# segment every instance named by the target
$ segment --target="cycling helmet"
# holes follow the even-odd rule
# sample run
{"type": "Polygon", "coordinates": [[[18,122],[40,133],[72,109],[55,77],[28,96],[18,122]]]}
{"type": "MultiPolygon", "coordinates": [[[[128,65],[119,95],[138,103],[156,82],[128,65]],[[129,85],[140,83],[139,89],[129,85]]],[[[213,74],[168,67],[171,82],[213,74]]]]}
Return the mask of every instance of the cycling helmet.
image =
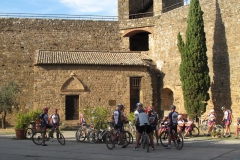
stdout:
{"type": "Polygon", "coordinates": [[[222,105],[221,110],[223,110],[227,107],[223,106],[222,105]]]}
{"type": "Polygon", "coordinates": [[[178,119],[182,118],[182,115],[178,115],[178,119]]]}
{"type": "Polygon", "coordinates": [[[141,104],[140,102],[135,105],[137,106],[142,106],[142,102],[141,104]]]}
{"type": "Polygon", "coordinates": [[[124,109],[124,106],[122,104],[118,104],[118,108],[120,109],[124,109]]]}
{"type": "Polygon", "coordinates": [[[48,111],[50,109],[48,107],[44,107],[43,109],[44,111],[48,111]]]}
{"type": "Polygon", "coordinates": [[[211,108],[210,113],[215,112],[213,108],[212,110],[211,108]]]}
{"type": "Polygon", "coordinates": [[[176,107],[177,106],[173,105],[172,104],[171,109],[176,109],[176,107]]]}

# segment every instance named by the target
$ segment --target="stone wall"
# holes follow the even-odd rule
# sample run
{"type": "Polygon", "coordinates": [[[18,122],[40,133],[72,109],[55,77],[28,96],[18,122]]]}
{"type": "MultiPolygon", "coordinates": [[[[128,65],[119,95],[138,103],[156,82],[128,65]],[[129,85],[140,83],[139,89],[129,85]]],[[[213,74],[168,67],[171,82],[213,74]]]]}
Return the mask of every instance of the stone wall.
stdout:
{"type": "Polygon", "coordinates": [[[32,109],[34,105],[33,102],[34,76],[34,61],[36,53],[35,53],[37,49],[45,50],[87,50],[112,50],[116,51],[122,49],[120,44],[122,40],[119,34],[118,22],[114,21],[108,21],[66,20],[29,19],[0,18],[0,68],[1,79],[0,83],[4,83],[10,81],[14,81],[20,84],[23,91],[20,106],[26,109],[32,109]]]}
{"type": "MultiPolygon", "coordinates": [[[[215,0],[211,1],[205,0],[201,0],[200,2],[204,15],[205,30],[207,42],[207,49],[208,62],[210,70],[211,83],[211,87],[209,91],[211,98],[208,103],[207,110],[208,112],[211,108],[215,108],[220,118],[223,115],[220,109],[221,106],[225,105],[233,111],[234,119],[235,121],[237,117],[240,117],[240,112],[239,108],[240,104],[240,94],[238,77],[240,77],[240,72],[238,72],[240,68],[239,58],[240,38],[240,33],[238,30],[240,26],[238,19],[240,19],[239,0],[230,0],[226,1],[222,0],[215,0]]],[[[130,30],[141,28],[151,29],[154,33],[148,37],[150,37],[149,46],[150,49],[148,53],[153,59],[157,63],[157,67],[164,73],[163,88],[168,88],[173,91],[173,103],[176,104],[180,113],[184,112],[184,108],[179,71],[179,66],[181,61],[179,52],[177,46],[177,35],[179,31],[185,38],[189,5],[188,5],[163,13],[158,16],[130,20],[128,19],[123,19],[120,23],[120,28],[123,35],[130,30]]]]}

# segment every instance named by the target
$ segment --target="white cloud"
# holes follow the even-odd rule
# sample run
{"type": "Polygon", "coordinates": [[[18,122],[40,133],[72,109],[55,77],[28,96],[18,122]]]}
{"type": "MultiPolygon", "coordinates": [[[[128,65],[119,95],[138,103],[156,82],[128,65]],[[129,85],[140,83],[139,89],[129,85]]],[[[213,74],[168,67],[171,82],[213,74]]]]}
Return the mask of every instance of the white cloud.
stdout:
{"type": "Polygon", "coordinates": [[[68,6],[69,8],[73,9],[73,13],[96,14],[94,15],[102,13],[106,15],[106,14],[110,16],[116,16],[117,14],[117,0],[60,0],[61,3],[68,6]]]}

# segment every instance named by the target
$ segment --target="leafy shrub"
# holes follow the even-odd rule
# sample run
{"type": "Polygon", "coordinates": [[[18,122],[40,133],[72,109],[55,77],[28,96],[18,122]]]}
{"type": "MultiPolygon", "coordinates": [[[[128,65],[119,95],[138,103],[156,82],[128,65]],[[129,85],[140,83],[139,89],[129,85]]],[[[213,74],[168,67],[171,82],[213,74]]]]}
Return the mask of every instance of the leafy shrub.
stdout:
{"type": "Polygon", "coordinates": [[[31,121],[36,121],[36,120],[42,112],[41,110],[37,110],[35,111],[31,111],[27,113],[19,112],[17,115],[15,127],[17,129],[24,129],[29,125],[31,121]]]}
{"type": "Polygon", "coordinates": [[[134,123],[134,118],[135,120],[134,113],[135,112],[130,112],[129,115],[128,120],[133,123],[134,123]]]}
{"type": "Polygon", "coordinates": [[[104,124],[110,120],[110,111],[104,107],[90,107],[86,108],[81,111],[79,111],[84,113],[84,117],[87,123],[90,124],[88,123],[93,123],[96,129],[103,128],[104,128],[107,126],[104,124]]]}

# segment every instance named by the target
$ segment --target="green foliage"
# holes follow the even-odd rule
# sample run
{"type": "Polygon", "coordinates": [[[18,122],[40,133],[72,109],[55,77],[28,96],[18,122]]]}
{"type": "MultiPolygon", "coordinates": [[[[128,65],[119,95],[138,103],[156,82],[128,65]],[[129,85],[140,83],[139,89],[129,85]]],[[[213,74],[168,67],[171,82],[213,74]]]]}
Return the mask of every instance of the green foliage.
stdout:
{"type": "Polygon", "coordinates": [[[109,110],[108,110],[104,107],[89,107],[87,108],[86,108],[81,111],[80,112],[84,113],[84,117],[88,124],[90,123],[94,123],[95,128],[97,129],[102,128],[106,128],[107,126],[108,125],[104,124],[110,120],[110,114],[109,110]]]}
{"type": "Polygon", "coordinates": [[[14,82],[10,82],[5,85],[0,86],[0,113],[4,112],[9,113],[13,112],[12,111],[12,106],[13,106],[17,107],[18,103],[18,98],[21,91],[19,86],[15,83],[14,82]]]}
{"type": "Polygon", "coordinates": [[[134,113],[135,112],[130,112],[129,117],[128,115],[128,119],[131,123],[132,122],[133,125],[134,123],[134,118],[135,120],[134,113]]]}
{"type": "Polygon", "coordinates": [[[20,92],[21,92],[20,88],[17,84],[13,82],[9,82],[9,83],[0,86],[0,113],[2,116],[2,128],[6,128],[6,119],[7,113],[12,113],[12,109],[14,106],[17,110],[18,107],[18,104],[19,100],[18,100],[20,92]]]}
{"type": "Polygon", "coordinates": [[[31,121],[36,121],[36,120],[42,112],[41,110],[36,110],[38,111],[32,111],[27,113],[19,112],[17,115],[15,127],[17,129],[24,129],[29,125],[31,121]]]}
{"type": "Polygon", "coordinates": [[[206,39],[204,29],[203,13],[199,4],[199,0],[191,0],[187,23],[188,23],[186,33],[186,40],[185,44],[180,33],[178,35],[178,48],[181,55],[181,62],[179,70],[180,70],[180,78],[182,83],[182,87],[184,100],[184,104],[187,114],[192,118],[199,116],[201,112],[205,112],[207,103],[206,103],[210,98],[208,91],[210,86],[210,81],[208,63],[208,59],[206,54],[207,50],[206,43],[206,39]]]}

